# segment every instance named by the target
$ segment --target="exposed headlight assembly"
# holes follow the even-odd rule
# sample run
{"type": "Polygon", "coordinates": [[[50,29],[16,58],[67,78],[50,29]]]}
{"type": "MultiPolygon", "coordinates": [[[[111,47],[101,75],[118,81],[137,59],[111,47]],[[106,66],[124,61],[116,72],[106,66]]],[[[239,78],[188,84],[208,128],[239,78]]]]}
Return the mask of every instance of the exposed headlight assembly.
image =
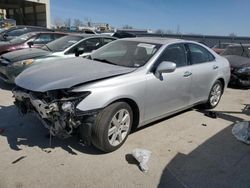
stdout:
{"type": "Polygon", "coordinates": [[[26,60],[15,62],[11,65],[15,67],[20,67],[30,65],[34,62],[34,59],[28,59],[26,60]]]}
{"type": "Polygon", "coordinates": [[[239,73],[250,73],[250,67],[243,67],[245,68],[241,68],[236,72],[239,73]]]}
{"type": "Polygon", "coordinates": [[[80,92],[78,93],[71,93],[71,96],[67,98],[64,98],[60,99],[61,105],[61,109],[66,112],[73,113],[76,106],[79,102],[80,102],[90,94],[90,92],[80,92]]]}

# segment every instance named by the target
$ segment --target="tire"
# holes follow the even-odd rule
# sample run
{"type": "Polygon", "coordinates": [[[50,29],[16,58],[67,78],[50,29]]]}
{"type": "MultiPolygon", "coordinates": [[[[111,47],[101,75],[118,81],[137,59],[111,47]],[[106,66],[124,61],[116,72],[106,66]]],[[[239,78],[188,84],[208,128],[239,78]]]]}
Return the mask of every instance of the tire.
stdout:
{"type": "Polygon", "coordinates": [[[133,115],[131,107],[126,103],[124,102],[117,102],[108,106],[98,114],[95,126],[93,127],[92,142],[95,147],[105,152],[111,152],[121,147],[126,140],[128,135],[129,135],[132,125],[133,119],[133,115]]]}
{"type": "Polygon", "coordinates": [[[205,108],[209,109],[213,109],[214,108],[219,104],[221,97],[223,93],[223,86],[221,82],[222,81],[217,80],[213,85],[209,94],[209,96],[207,102],[205,104],[205,108]]]}

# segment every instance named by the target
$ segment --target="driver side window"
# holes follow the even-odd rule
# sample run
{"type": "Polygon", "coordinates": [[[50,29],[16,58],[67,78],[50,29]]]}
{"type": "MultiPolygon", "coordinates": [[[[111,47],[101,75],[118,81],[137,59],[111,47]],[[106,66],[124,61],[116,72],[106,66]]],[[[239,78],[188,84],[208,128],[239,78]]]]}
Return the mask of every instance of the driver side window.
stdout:
{"type": "Polygon", "coordinates": [[[182,67],[187,65],[187,61],[186,52],[184,44],[175,44],[168,46],[163,52],[157,61],[157,64],[158,66],[161,62],[166,61],[172,62],[176,63],[176,67],[182,67]]]}

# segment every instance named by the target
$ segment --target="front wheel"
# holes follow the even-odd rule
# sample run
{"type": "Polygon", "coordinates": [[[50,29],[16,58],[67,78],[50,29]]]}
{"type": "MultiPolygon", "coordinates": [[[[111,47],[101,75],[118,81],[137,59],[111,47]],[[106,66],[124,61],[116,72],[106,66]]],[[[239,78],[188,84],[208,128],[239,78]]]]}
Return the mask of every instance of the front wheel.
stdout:
{"type": "Polygon", "coordinates": [[[115,150],[119,148],[124,143],[127,138],[127,137],[130,132],[133,120],[133,114],[131,108],[127,103],[123,102],[118,102],[112,104],[108,106],[101,112],[100,113],[97,118],[96,125],[94,126],[92,143],[96,147],[101,150],[105,152],[110,152],[115,150]]]}
{"type": "Polygon", "coordinates": [[[214,108],[218,105],[221,98],[223,92],[223,88],[222,83],[218,80],[217,80],[212,87],[211,91],[210,92],[208,100],[205,105],[205,107],[210,109],[214,108]]]}

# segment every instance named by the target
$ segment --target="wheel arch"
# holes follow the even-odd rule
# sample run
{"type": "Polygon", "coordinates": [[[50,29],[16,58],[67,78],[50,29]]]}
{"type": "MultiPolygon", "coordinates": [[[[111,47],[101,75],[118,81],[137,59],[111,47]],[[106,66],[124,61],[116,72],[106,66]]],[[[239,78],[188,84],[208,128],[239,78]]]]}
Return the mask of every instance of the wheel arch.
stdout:
{"type": "Polygon", "coordinates": [[[224,94],[225,86],[225,82],[224,78],[220,77],[221,78],[216,79],[222,83],[222,85],[223,91],[222,91],[224,94]]]}
{"type": "Polygon", "coordinates": [[[133,131],[138,127],[140,119],[140,110],[138,105],[133,99],[129,98],[119,98],[121,99],[116,99],[116,100],[111,102],[109,105],[117,102],[124,102],[128,104],[131,108],[133,113],[133,118],[132,131],[133,131]]]}

